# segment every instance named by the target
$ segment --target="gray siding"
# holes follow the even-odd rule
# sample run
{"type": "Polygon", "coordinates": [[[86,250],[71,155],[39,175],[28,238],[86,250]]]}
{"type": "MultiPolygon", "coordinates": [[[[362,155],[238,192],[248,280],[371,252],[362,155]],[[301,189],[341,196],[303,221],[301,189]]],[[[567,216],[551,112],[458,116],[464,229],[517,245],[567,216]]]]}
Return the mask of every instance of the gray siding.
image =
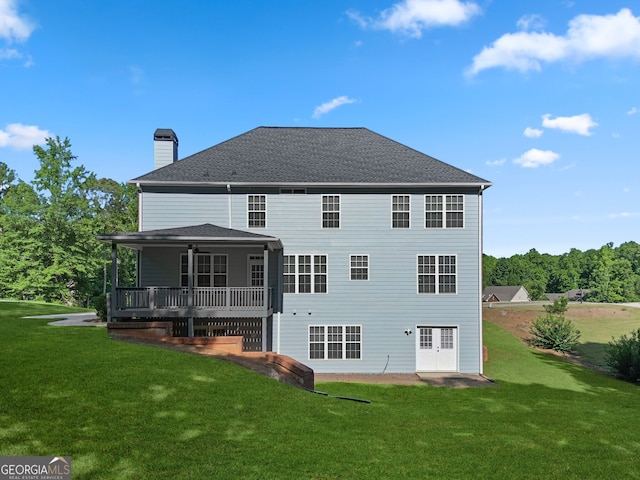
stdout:
{"type": "Polygon", "coordinates": [[[144,192],[142,196],[141,207],[141,230],[149,230],[196,225],[204,223],[212,223],[224,227],[228,227],[228,195],[217,195],[180,193],[167,194],[144,192]]]}
{"type": "MultiPolygon", "coordinates": [[[[273,318],[273,348],[307,364],[317,372],[414,372],[416,367],[416,325],[458,326],[458,367],[461,372],[476,373],[481,372],[480,315],[479,195],[468,192],[464,195],[465,224],[463,229],[424,229],[424,194],[411,192],[411,229],[391,229],[391,193],[341,193],[341,229],[321,229],[321,192],[302,195],[267,194],[267,229],[247,229],[247,194],[165,194],[144,192],[142,196],[143,230],[209,223],[276,236],[282,240],[285,255],[302,254],[326,254],[328,258],[328,294],[283,294],[283,312],[273,318]],[[308,352],[308,325],[362,325],[362,358],[358,360],[310,360],[308,352]],[[417,294],[417,255],[457,255],[457,293],[444,295],[417,294]],[[349,276],[349,258],[351,254],[369,254],[369,281],[350,281],[349,276]],[[407,336],[404,329],[413,329],[413,335],[407,336]]],[[[178,270],[177,260],[168,263],[158,251],[159,267],[142,269],[144,282],[160,277],[162,268],[178,270]]],[[[246,276],[246,266],[240,273],[246,276]]]]}

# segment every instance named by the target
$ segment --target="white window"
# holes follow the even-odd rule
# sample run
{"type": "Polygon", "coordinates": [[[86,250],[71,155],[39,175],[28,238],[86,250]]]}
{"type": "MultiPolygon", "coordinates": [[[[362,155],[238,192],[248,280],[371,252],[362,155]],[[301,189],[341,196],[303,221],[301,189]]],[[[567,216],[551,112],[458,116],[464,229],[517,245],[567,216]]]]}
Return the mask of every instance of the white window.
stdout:
{"type": "MultiPolygon", "coordinates": [[[[194,268],[193,287],[227,287],[227,255],[193,254],[194,268]]],[[[188,287],[188,254],[181,254],[180,277],[180,287],[188,287]]]]}
{"type": "Polygon", "coordinates": [[[283,283],[284,293],[327,293],[327,255],[284,255],[283,283]]]}
{"type": "Polygon", "coordinates": [[[392,195],[392,228],[410,228],[410,195],[392,195]]]}
{"type": "Polygon", "coordinates": [[[340,195],[322,195],[322,228],[340,228],[340,195]]]}
{"type": "Polygon", "coordinates": [[[445,200],[446,228],[463,228],[464,224],[464,214],[463,195],[447,195],[445,200]]]}
{"type": "Polygon", "coordinates": [[[247,224],[249,228],[266,228],[266,195],[247,195],[247,224]]]}
{"type": "Polygon", "coordinates": [[[464,206],[463,195],[425,195],[425,228],[464,228],[464,206]]]}
{"type": "Polygon", "coordinates": [[[418,290],[418,294],[455,294],[457,290],[457,259],[455,255],[418,255],[417,260],[417,268],[418,290]]]}
{"type": "Polygon", "coordinates": [[[350,280],[369,280],[369,255],[350,255],[350,280]]]}
{"type": "Polygon", "coordinates": [[[362,343],[362,329],[360,325],[323,325],[319,326],[309,326],[309,359],[361,359],[362,343]]]}

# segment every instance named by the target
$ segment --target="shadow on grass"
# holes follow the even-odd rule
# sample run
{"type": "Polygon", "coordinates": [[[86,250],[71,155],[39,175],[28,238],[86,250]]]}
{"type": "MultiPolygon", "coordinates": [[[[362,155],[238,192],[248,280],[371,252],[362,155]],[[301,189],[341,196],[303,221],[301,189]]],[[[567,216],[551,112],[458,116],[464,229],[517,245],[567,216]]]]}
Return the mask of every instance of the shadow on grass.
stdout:
{"type": "Polygon", "coordinates": [[[583,386],[586,393],[600,393],[604,391],[611,391],[616,390],[619,382],[626,383],[616,378],[602,367],[598,365],[591,366],[592,368],[572,362],[567,358],[559,357],[542,351],[534,350],[533,355],[539,362],[566,374],[583,386]]]}

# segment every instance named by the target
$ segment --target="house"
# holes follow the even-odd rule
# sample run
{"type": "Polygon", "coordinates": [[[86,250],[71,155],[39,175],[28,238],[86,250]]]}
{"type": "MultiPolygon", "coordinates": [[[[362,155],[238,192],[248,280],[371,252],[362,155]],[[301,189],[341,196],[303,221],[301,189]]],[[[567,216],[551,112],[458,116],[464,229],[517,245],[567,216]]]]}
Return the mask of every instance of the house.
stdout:
{"type": "Polygon", "coordinates": [[[591,290],[589,289],[571,289],[564,293],[546,293],[545,295],[549,301],[554,301],[560,297],[566,297],[569,301],[576,302],[582,302],[589,294],[591,290]]]}
{"type": "Polygon", "coordinates": [[[526,302],[531,301],[531,298],[524,286],[486,286],[483,291],[482,298],[484,302],[526,302]]]}
{"type": "Polygon", "coordinates": [[[402,373],[422,371],[482,372],[481,290],[482,195],[492,183],[364,128],[306,128],[260,127],[178,161],[178,138],[172,129],[157,129],[154,135],[154,170],[130,181],[139,188],[139,231],[98,237],[112,246],[112,288],[108,314],[112,322],[157,319],[172,321],[174,336],[241,336],[244,351],[272,351],[295,358],[320,373],[402,373]],[[134,248],[138,256],[138,285],[117,285],[117,255],[120,247],[134,248]]]}

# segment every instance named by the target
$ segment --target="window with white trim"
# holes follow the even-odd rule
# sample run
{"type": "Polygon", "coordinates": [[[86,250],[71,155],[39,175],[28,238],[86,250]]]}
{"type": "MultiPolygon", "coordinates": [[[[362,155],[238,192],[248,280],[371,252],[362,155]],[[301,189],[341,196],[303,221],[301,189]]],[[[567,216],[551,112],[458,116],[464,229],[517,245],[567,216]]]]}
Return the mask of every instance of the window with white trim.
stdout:
{"type": "MultiPolygon", "coordinates": [[[[193,287],[227,287],[227,255],[221,254],[194,254],[193,257],[194,278],[193,287]]],[[[180,263],[180,287],[188,287],[188,254],[181,254],[180,263]]]]}
{"type": "Polygon", "coordinates": [[[266,195],[247,195],[247,224],[249,228],[266,228],[266,195]]]}
{"type": "Polygon", "coordinates": [[[358,281],[365,280],[369,280],[369,255],[350,255],[350,280],[358,281]]]}
{"type": "Polygon", "coordinates": [[[446,228],[463,228],[464,224],[464,213],[463,195],[447,195],[445,200],[446,228]]]}
{"type": "Polygon", "coordinates": [[[457,291],[457,260],[456,255],[418,255],[417,260],[417,270],[418,294],[455,294],[457,291]]]}
{"type": "Polygon", "coordinates": [[[340,228],[340,195],[322,195],[322,228],[340,228]]]}
{"type": "Polygon", "coordinates": [[[313,325],[309,327],[309,359],[361,359],[362,349],[362,327],[359,325],[313,325]]]}
{"type": "Polygon", "coordinates": [[[283,289],[284,293],[327,293],[327,255],[283,255],[283,289]]]}
{"type": "Polygon", "coordinates": [[[425,228],[464,228],[464,195],[425,195],[425,228]]]}
{"type": "Polygon", "coordinates": [[[410,228],[410,195],[392,195],[392,228],[410,228]]]}

